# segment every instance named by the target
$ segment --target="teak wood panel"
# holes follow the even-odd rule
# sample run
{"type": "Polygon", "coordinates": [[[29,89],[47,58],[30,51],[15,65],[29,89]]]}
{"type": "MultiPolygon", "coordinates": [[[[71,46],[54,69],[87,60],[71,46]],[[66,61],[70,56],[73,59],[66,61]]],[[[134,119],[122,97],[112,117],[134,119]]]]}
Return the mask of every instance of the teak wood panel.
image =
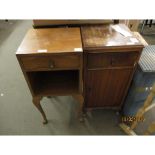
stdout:
{"type": "Polygon", "coordinates": [[[81,64],[80,63],[80,54],[78,55],[73,55],[69,54],[71,55],[58,55],[42,56],[31,56],[21,57],[21,60],[23,64],[25,70],[30,71],[41,71],[62,69],[66,69],[79,68],[81,64]]]}
{"type": "Polygon", "coordinates": [[[127,69],[121,68],[123,69],[113,69],[95,70],[91,70],[87,71],[86,76],[87,77],[86,84],[86,106],[87,108],[106,107],[120,107],[120,106],[122,103],[122,101],[131,78],[133,70],[132,68],[127,69]]]}
{"type": "Polygon", "coordinates": [[[103,53],[88,53],[88,54],[87,58],[88,56],[87,67],[90,69],[100,68],[115,67],[123,67],[132,66],[130,67],[134,66],[135,63],[139,56],[139,52],[135,52],[135,51],[133,52],[119,52],[115,53],[117,52],[105,53],[107,52],[103,53]]]}

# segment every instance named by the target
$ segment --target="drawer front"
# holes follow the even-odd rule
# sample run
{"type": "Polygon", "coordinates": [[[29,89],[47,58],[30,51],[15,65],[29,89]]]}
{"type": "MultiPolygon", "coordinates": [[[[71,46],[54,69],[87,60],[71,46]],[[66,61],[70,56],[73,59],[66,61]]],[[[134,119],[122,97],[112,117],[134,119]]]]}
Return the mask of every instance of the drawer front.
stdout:
{"type": "Polygon", "coordinates": [[[67,56],[63,55],[64,56],[48,56],[50,57],[46,56],[30,56],[22,57],[21,60],[25,70],[32,71],[39,71],[48,70],[63,69],[67,69],[71,68],[69,69],[79,68],[80,64],[80,56],[76,55],[67,56]]]}
{"type": "Polygon", "coordinates": [[[139,54],[139,52],[114,52],[116,53],[111,52],[109,53],[88,53],[87,62],[87,66],[89,69],[98,68],[102,68],[115,67],[132,66],[134,65],[138,58],[139,54]]]}

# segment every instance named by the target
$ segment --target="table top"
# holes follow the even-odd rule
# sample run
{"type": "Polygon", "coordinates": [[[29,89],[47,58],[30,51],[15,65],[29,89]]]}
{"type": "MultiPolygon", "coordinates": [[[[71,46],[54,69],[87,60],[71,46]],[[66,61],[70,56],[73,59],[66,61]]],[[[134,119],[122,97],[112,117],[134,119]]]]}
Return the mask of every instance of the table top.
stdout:
{"type": "Polygon", "coordinates": [[[107,25],[87,26],[82,26],[81,29],[83,43],[84,49],[99,48],[108,48],[112,47],[114,48],[125,47],[123,46],[127,47],[138,46],[136,47],[143,46],[143,45],[140,39],[132,32],[129,29],[126,25],[122,24],[118,24],[114,25],[107,25]],[[119,30],[123,32],[123,33],[121,33],[113,28],[113,26],[115,27],[116,26],[119,30]],[[129,34],[128,36],[123,34],[124,33],[124,31],[129,34]]]}
{"type": "Polygon", "coordinates": [[[81,39],[80,28],[71,28],[66,27],[62,28],[45,28],[35,29],[33,28],[28,31],[23,40],[21,44],[18,49],[16,54],[30,54],[49,53],[55,53],[74,52],[82,52],[82,46],[81,39]]]}

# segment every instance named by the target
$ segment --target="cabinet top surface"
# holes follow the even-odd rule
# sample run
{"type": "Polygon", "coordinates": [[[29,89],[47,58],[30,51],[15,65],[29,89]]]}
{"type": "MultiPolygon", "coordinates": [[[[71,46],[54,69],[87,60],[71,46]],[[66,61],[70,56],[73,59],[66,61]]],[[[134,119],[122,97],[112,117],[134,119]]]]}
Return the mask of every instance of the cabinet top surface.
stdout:
{"type": "Polygon", "coordinates": [[[33,29],[33,28],[28,31],[23,40],[16,53],[17,54],[30,54],[49,53],[56,53],[75,52],[82,52],[82,45],[81,40],[80,29],[78,28],[69,28],[65,27],[67,28],[51,28],[33,29]]]}
{"type": "Polygon", "coordinates": [[[102,49],[101,48],[105,49],[108,48],[122,48],[127,47],[125,48],[138,47],[143,47],[143,44],[142,44],[140,39],[132,32],[130,31],[128,27],[123,24],[119,24],[115,25],[106,25],[88,26],[82,26],[81,29],[83,43],[84,49],[98,48],[102,49]],[[112,26],[115,26],[115,28],[117,27],[116,31],[112,26]],[[127,35],[126,33],[127,31],[127,35]]]}

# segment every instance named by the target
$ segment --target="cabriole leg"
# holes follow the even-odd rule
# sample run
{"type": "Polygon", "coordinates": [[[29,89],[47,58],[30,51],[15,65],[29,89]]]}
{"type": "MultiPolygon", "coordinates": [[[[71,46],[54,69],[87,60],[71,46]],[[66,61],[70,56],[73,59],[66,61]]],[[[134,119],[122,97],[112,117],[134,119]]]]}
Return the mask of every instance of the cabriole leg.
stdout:
{"type": "Polygon", "coordinates": [[[75,95],[72,96],[79,102],[79,106],[77,114],[78,114],[78,119],[79,117],[80,122],[84,122],[83,112],[84,100],[83,95],[79,94],[75,95]]]}
{"type": "Polygon", "coordinates": [[[43,120],[43,124],[47,124],[48,122],[45,114],[41,106],[40,101],[42,98],[43,97],[33,97],[33,103],[40,112],[42,114],[43,120]]]}

